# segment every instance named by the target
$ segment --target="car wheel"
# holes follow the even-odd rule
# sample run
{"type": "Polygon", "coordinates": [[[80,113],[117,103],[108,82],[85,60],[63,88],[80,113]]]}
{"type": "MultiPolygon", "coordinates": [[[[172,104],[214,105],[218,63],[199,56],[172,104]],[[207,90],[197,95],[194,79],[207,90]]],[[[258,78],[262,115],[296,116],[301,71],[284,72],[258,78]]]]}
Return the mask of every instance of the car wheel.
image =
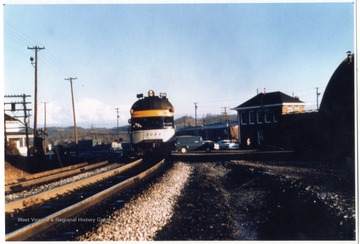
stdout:
{"type": "Polygon", "coordinates": [[[187,152],[187,148],[183,147],[179,150],[183,153],[186,153],[187,152]]]}

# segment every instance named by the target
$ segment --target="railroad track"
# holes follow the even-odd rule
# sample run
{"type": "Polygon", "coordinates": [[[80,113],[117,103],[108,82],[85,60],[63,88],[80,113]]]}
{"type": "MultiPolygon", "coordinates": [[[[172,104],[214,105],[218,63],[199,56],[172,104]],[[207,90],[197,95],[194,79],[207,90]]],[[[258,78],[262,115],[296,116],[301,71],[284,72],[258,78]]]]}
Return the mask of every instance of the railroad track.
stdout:
{"type": "Polygon", "coordinates": [[[73,176],[83,172],[85,172],[107,165],[109,161],[102,162],[90,165],[87,165],[87,163],[83,163],[72,166],[67,167],[43,172],[37,174],[31,175],[27,177],[15,180],[7,181],[5,184],[5,193],[7,194],[21,191],[28,188],[34,187],[34,186],[51,182],[64,178],[73,176]]]}
{"type": "Polygon", "coordinates": [[[60,222],[80,214],[95,205],[109,198],[116,193],[132,187],[143,181],[158,172],[165,164],[165,159],[155,163],[143,163],[142,158],[116,169],[70,184],[52,189],[34,196],[11,202],[5,205],[6,217],[6,241],[17,241],[26,240],[46,230],[60,222]]]}

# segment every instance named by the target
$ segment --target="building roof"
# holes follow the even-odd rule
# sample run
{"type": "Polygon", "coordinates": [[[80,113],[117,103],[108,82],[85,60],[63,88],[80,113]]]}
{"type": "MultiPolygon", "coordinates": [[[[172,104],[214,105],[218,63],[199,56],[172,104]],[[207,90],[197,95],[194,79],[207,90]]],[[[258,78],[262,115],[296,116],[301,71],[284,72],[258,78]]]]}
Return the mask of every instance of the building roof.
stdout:
{"type": "Polygon", "coordinates": [[[240,110],[246,108],[256,107],[263,106],[267,106],[271,105],[272,106],[276,105],[293,104],[297,104],[301,105],[305,102],[303,102],[296,97],[292,97],[281,92],[277,91],[278,92],[261,93],[257,94],[257,95],[236,107],[232,109],[235,110],[240,110]]]}
{"type": "Polygon", "coordinates": [[[5,121],[20,121],[11,116],[5,113],[4,114],[5,121]]]}
{"type": "Polygon", "coordinates": [[[354,75],[354,58],[355,58],[353,53],[348,53],[348,57],[340,64],[334,72],[329,81],[324,92],[320,106],[320,112],[331,116],[335,115],[341,117],[333,120],[336,121],[341,118],[354,118],[354,86],[355,82],[354,75]],[[346,110],[347,115],[344,114],[346,110]]]}

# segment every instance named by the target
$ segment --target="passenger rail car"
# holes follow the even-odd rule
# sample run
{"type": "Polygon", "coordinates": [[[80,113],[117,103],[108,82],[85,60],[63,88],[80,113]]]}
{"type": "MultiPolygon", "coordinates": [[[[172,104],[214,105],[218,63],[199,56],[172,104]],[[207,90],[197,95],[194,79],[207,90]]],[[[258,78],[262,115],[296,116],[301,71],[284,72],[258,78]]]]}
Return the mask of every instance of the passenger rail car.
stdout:
{"type": "Polygon", "coordinates": [[[144,97],[142,93],[137,95],[138,100],[133,104],[130,111],[131,117],[129,121],[131,127],[130,132],[131,134],[130,139],[134,153],[140,156],[145,155],[145,153],[151,152],[167,154],[171,154],[171,147],[173,143],[173,138],[175,134],[174,117],[174,108],[167,98],[165,93],[160,93],[157,97],[152,89],[150,90],[147,97],[144,97]]]}

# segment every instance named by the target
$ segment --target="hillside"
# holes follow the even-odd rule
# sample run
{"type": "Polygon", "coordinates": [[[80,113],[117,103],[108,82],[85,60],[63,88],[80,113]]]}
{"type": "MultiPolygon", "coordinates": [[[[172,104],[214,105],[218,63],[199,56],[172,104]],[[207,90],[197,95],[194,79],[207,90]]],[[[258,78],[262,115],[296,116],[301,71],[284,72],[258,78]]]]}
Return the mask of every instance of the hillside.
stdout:
{"type": "MultiPolygon", "coordinates": [[[[197,124],[194,117],[188,116],[184,116],[180,118],[175,120],[175,126],[178,128],[198,125],[198,126],[203,125],[207,125],[219,123],[226,123],[227,118],[223,116],[224,115],[207,115],[206,117],[202,118],[197,118],[197,124]]],[[[228,118],[231,121],[237,121],[237,115],[230,115],[228,118]]]]}

